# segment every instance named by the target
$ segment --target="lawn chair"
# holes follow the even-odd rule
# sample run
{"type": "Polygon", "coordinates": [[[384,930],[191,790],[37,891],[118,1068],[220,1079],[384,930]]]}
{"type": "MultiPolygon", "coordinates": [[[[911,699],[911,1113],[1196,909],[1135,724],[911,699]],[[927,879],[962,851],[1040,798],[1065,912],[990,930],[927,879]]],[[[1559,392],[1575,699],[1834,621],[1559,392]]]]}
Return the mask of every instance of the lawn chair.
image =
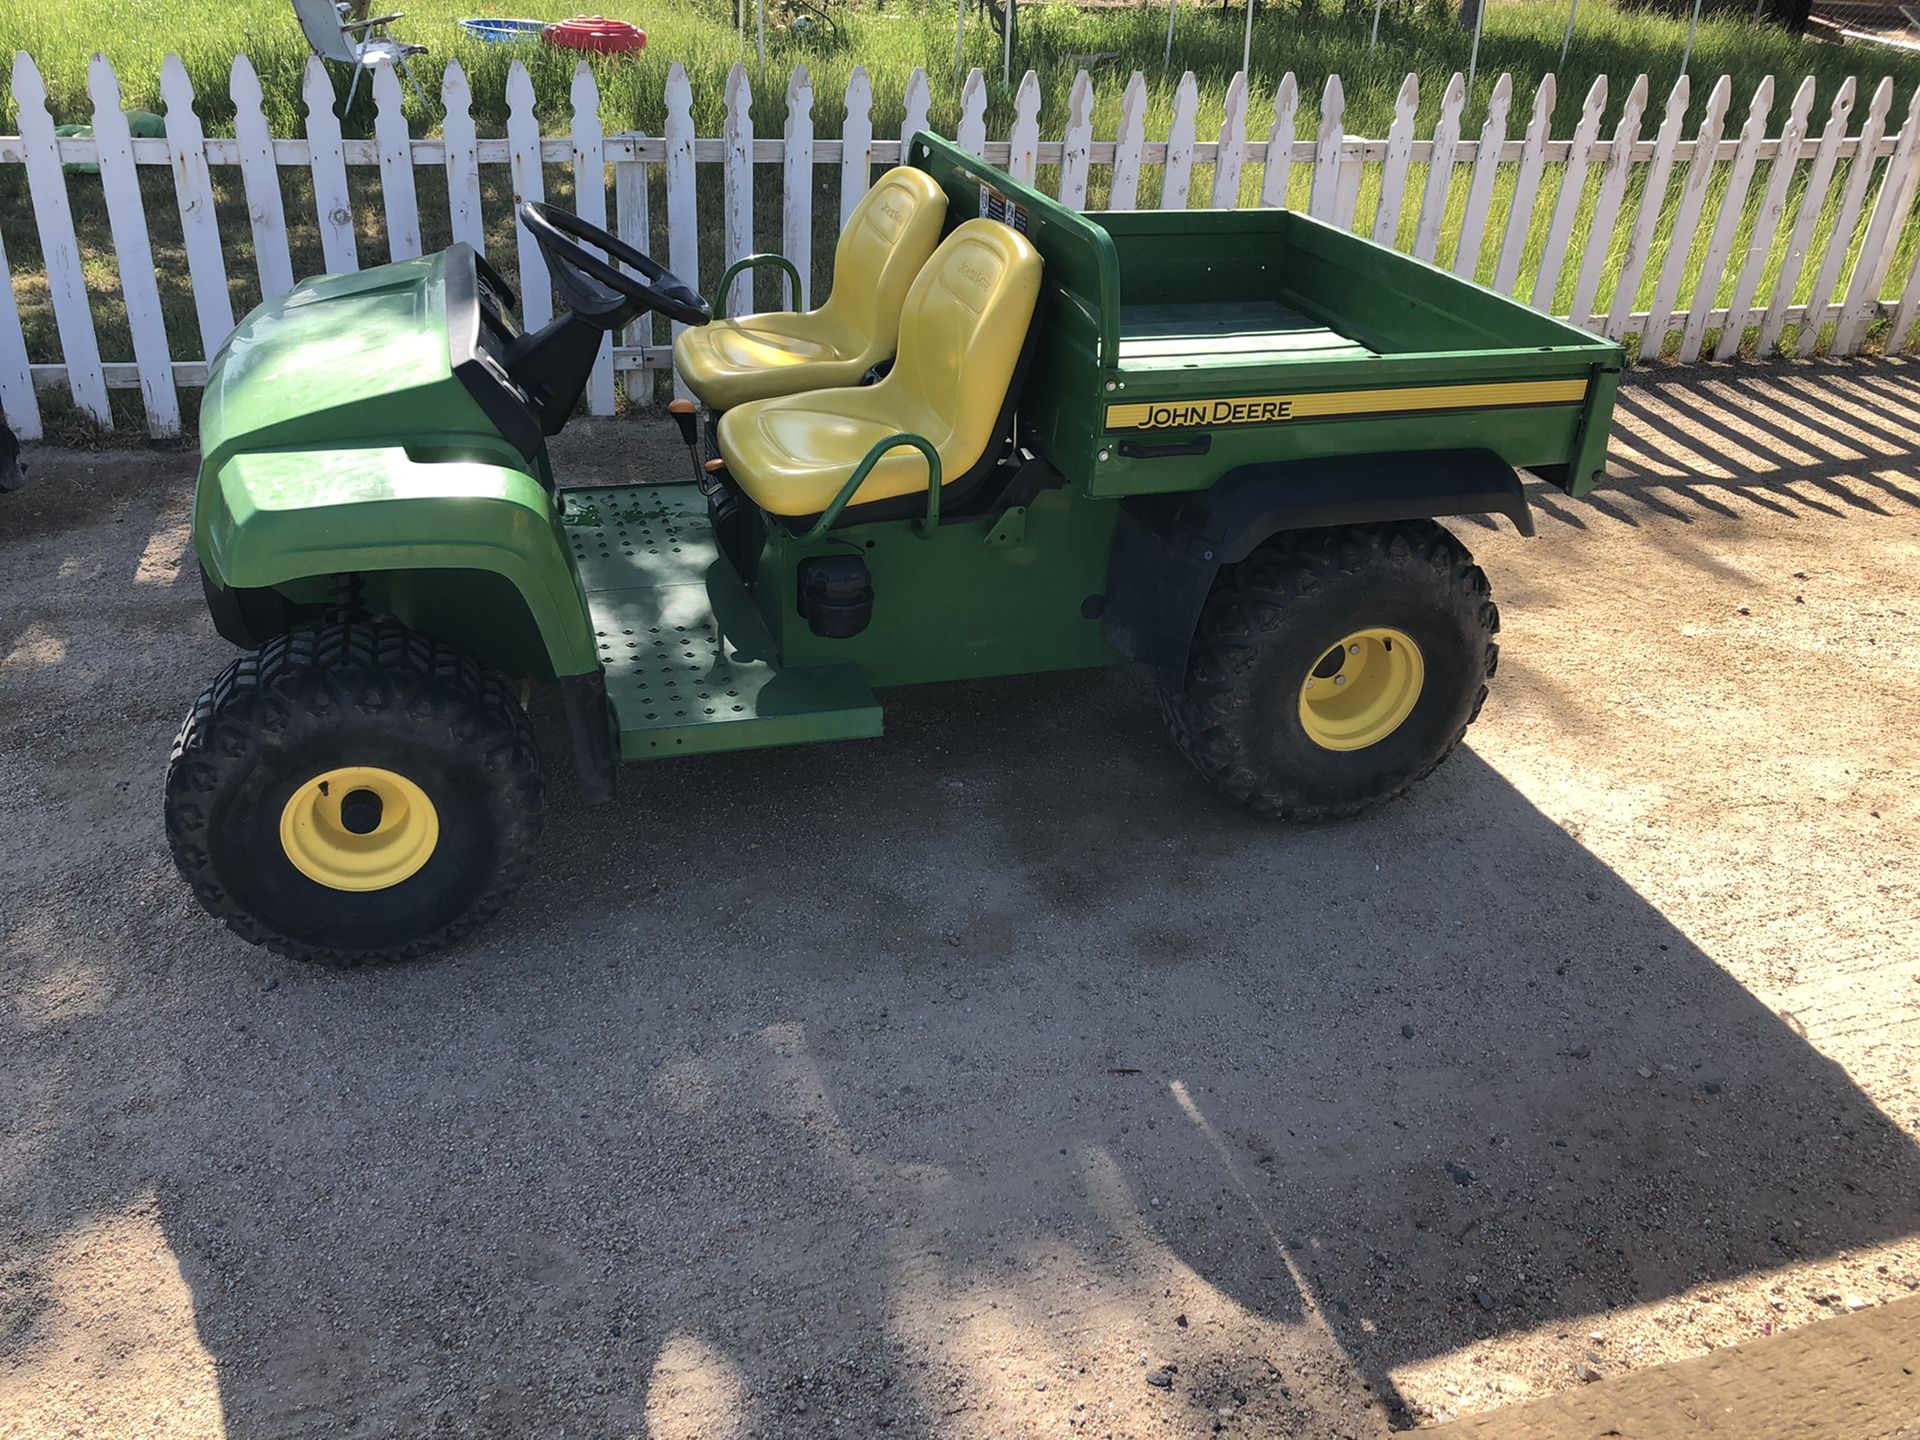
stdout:
{"type": "Polygon", "coordinates": [[[426,47],[398,42],[387,33],[389,23],[404,17],[401,11],[360,20],[348,19],[352,5],[331,0],[294,0],[294,8],[303,32],[315,54],[324,60],[353,65],[354,69],[344,109],[350,111],[362,72],[386,63],[396,65],[425,106],[428,98],[406,64],[409,55],[426,53],[426,47]]]}

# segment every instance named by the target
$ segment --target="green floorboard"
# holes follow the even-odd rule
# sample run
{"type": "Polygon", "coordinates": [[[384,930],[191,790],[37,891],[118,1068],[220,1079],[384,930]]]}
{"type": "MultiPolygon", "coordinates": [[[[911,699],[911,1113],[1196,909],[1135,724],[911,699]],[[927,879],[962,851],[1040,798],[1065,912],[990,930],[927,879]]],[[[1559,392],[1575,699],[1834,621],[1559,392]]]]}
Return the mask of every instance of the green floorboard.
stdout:
{"type": "Polygon", "coordinates": [[[881,733],[881,709],[855,669],[840,666],[782,670],[774,664],[771,640],[750,594],[717,550],[698,488],[689,484],[572,491],[567,496],[567,529],[584,586],[621,738],[622,756],[632,759],[872,736],[881,733]]]}

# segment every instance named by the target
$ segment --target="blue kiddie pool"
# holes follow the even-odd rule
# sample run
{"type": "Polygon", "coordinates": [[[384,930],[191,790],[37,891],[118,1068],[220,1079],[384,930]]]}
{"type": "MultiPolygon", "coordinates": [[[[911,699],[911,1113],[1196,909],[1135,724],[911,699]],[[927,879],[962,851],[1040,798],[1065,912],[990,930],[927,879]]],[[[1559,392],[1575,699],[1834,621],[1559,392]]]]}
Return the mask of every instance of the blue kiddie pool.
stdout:
{"type": "Polygon", "coordinates": [[[457,22],[468,35],[487,43],[514,43],[538,38],[547,22],[535,19],[513,18],[463,18],[457,22]]]}

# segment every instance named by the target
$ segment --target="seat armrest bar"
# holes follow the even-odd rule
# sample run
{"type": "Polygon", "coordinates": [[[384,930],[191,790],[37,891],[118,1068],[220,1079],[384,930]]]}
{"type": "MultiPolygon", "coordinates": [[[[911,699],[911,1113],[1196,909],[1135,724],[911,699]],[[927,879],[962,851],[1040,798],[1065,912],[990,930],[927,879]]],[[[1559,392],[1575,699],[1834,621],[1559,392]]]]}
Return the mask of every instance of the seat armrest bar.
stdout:
{"type": "Polygon", "coordinates": [[[735,277],[743,271],[769,265],[777,265],[787,274],[789,286],[788,295],[789,303],[797,308],[800,295],[800,277],[794,263],[782,254],[767,252],[746,256],[732,263],[724,273],[712,297],[711,307],[715,321],[726,318],[726,300],[735,277]]]}
{"type": "Polygon", "coordinates": [[[933,533],[939,522],[939,500],[942,483],[942,470],[938,453],[932,443],[920,435],[902,432],[877,442],[862,459],[831,502],[808,531],[800,537],[802,543],[810,543],[819,539],[829,531],[882,457],[891,450],[905,445],[918,450],[927,461],[929,469],[929,486],[927,512],[921,532],[923,536],[933,533]]]}
{"type": "Polygon", "coordinates": [[[342,23],[341,28],[343,32],[382,25],[404,18],[404,12],[394,12],[390,14],[342,23]]]}

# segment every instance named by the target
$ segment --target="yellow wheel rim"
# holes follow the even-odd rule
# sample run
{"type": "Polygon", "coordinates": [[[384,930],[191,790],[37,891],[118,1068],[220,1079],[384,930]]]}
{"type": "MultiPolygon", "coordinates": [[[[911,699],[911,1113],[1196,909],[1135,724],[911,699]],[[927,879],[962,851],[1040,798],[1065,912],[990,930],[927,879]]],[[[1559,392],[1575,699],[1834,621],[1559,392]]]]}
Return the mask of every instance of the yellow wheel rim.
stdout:
{"type": "Polygon", "coordinates": [[[287,859],[304,875],[322,885],[341,891],[368,892],[394,887],[418,872],[433,854],[439,837],[439,819],[432,801],[418,785],[396,772],[376,767],[352,766],[325,771],[302,784],[285,804],[280,823],[280,839],[287,859]]]}
{"type": "Polygon", "coordinates": [[[1354,631],[1324,653],[1304,678],[1299,695],[1299,715],[1307,736],[1317,745],[1333,751],[1356,751],[1378,743],[1393,733],[1411,713],[1424,685],[1424,661],[1418,648],[1405,633],[1388,627],[1354,631]]]}

